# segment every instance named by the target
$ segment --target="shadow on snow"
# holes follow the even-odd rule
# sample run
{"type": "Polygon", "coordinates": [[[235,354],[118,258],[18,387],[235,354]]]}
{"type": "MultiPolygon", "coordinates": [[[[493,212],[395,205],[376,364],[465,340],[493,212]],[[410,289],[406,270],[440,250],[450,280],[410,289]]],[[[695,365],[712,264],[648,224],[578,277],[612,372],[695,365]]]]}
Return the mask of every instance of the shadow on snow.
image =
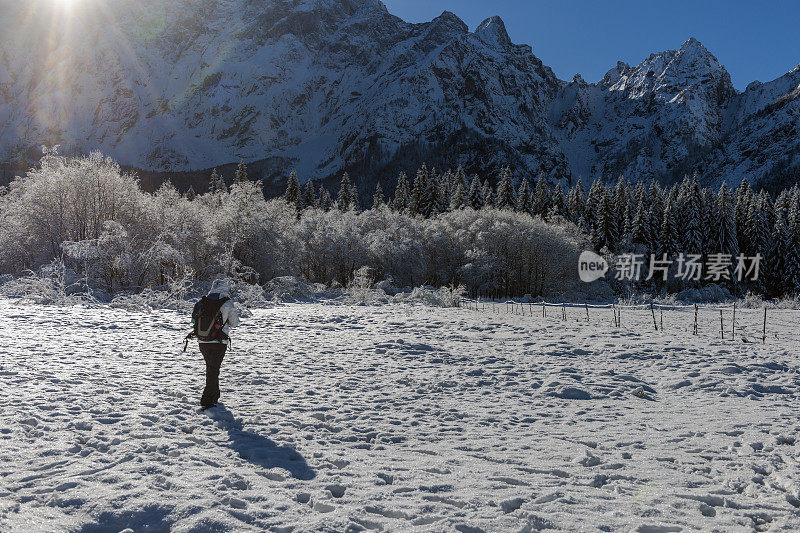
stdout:
{"type": "Polygon", "coordinates": [[[317,475],[297,450],[289,446],[280,446],[270,439],[256,433],[242,429],[241,424],[225,406],[220,404],[216,407],[205,411],[211,418],[221,422],[228,433],[229,443],[223,443],[228,446],[241,457],[256,465],[266,468],[278,468],[288,471],[293,478],[303,480],[311,480],[317,475]]]}

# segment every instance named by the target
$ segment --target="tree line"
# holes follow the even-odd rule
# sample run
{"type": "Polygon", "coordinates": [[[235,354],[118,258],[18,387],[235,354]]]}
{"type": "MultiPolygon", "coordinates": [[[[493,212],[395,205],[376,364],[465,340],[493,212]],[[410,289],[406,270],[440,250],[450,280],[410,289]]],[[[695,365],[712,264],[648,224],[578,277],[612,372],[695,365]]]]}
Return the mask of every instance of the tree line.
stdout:
{"type": "MultiPolygon", "coordinates": [[[[740,283],[732,273],[720,283],[739,295],[749,291],[775,297],[800,293],[800,190],[796,185],[773,196],[763,190],[754,191],[746,179],[734,190],[723,183],[719,188],[701,187],[697,174],[669,187],[655,182],[631,182],[622,177],[612,184],[596,179],[587,189],[580,180],[566,191],[559,182],[553,186],[543,174],[533,181],[525,177],[515,177],[510,168],[503,168],[494,186],[476,176],[468,178],[462,168],[439,173],[422,165],[412,180],[404,173],[399,174],[394,192],[387,197],[379,181],[370,207],[384,206],[397,212],[427,218],[462,209],[515,211],[553,223],[569,222],[579,228],[596,250],[607,255],[636,253],[646,258],[657,256],[698,255],[706,259],[713,254],[724,254],[735,259],[741,255],[761,257],[761,274],[758,279],[740,283]]],[[[294,171],[289,178],[284,198],[301,215],[305,209],[362,210],[358,194],[346,172],[334,200],[324,187],[317,189],[311,180],[302,187],[294,171]]],[[[709,281],[687,282],[671,279],[667,283],[656,280],[635,284],[638,290],[675,291],[709,281]]]]}

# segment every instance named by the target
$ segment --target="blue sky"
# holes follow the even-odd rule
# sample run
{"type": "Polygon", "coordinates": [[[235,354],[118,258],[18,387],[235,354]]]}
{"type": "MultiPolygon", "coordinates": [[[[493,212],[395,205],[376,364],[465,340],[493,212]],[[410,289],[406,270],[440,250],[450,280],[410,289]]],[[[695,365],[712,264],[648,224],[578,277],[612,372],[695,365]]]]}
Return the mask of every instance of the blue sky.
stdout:
{"type": "Polygon", "coordinates": [[[620,60],[635,65],[654,52],[677,48],[689,37],[698,38],[727,69],[735,86],[740,90],[753,80],[769,81],[786,73],[800,63],[800,1],[777,1],[707,0],[660,2],[621,0],[604,1],[478,0],[383,0],[389,11],[410,22],[429,21],[446,10],[454,12],[473,29],[484,19],[494,15],[502,16],[513,42],[532,45],[536,56],[553,69],[559,78],[569,80],[578,72],[589,82],[597,81],[620,60]]]}

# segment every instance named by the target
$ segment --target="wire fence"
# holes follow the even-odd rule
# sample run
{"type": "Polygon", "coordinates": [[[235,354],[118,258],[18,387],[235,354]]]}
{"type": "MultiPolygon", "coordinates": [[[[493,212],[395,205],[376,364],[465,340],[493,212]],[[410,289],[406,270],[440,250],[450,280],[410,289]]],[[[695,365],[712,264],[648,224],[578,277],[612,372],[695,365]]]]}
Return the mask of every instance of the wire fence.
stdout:
{"type": "Polygon", "coordinates": [[[523,303],[512,300],[500,300],[477,298],[466,298],[461,300],[461,306],[472,310],[498,314],[510,314],[534,318],[583,324],[606,325],[612,328],[642,331],[656,331],[665,334],[688,334],[746,343],[766,343],[773,341],[796,343],[800,347],[800,311],[791,309],[743,308],[735,304],[722,306],[716,305],[639,304],[602,304],[545,302],[523,303]]]}

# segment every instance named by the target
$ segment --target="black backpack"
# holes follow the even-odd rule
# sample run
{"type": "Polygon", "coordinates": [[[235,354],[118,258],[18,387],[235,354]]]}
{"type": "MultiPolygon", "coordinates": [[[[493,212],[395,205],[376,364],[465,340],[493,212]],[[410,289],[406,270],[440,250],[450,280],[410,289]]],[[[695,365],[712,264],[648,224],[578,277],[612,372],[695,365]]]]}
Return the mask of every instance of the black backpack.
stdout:
{"type": "Polygon", "coordinates": [[[184,351],[187,349],[189,339],[196,338],[202,342],[227,341],[230,337],[222,330],[225,325],[222,319],[221,307],[231,299],[227,298],[213,299],[203,296],[199,302],[195,305],[192,314],[193,331],[187,336],[184,351]]]}

